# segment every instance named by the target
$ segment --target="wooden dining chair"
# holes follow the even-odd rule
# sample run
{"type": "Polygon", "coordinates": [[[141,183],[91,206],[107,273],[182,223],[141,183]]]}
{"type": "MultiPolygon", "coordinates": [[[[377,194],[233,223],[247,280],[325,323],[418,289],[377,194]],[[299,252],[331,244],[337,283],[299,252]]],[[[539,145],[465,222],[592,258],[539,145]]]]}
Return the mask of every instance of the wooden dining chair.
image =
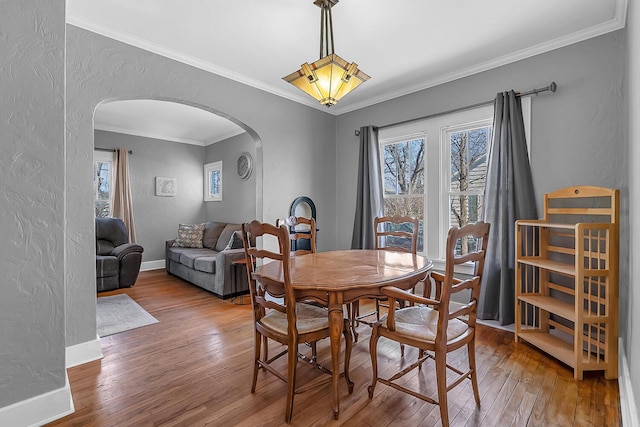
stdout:
{"type": "MultiPolygon", "coordinates": [[[[385,250],[412,253],[416,255],[419,229],[419,220],[412,217],[395,215],[397,216],[391,216],[375,217],[374,222],[375,244],[375,250],[385,250]]],[[[380,310],[381,306],[390,307],[385,303],[386,299],[375,298],[375,310],[364,314],[360,314],[360,301],[353,302],[349,314],[354,337],[357,342],[356,326],[361,322],[370,325],[374,322],[367,319],[374,315],[376,316],[375,321],[380,320],[380,310]]],[[[401,345],[402,354],[405,348],[401,345]]]]}
{"type": "MultiPolygon", "coordinates": [[[[328,313],[325,309],[297,301],[291,284],[290,267],[291,259],[289,233],[285,225],[276,227],[270,224],[264,224],[257,221],[243,224],[242,231],[250,292],[254,317],[255,338],[254,371],[251,392],[255,392],[259,370],[264,369],[287,383],[287,394],[285,419],[288,424],[292,419],[294,395],[305,390],[301,388],[296,388],[296,371],[298,358],[302,358],[314,367],[326,373],[332,373],[317,363],[316,341],[329,337],[328,313]],[[279,277],[264,277],[256,273],[256,266],[259,262],[280,262],[281,268],[279,277]],[[255,247],[256,238],[270,236],[277,239],[278,252],[255,247]],[[269,338],[287,347],[275,356],[269,358],[268,345],[269,338]],[[287,371],[284,375],[270,364],[276,360],[287,353],[287,371]],[[298,350],[299,344],[309,343],[311,350],[311,357],[303,356],[298,350]]],[[[345,376],[348,386],[350,383],[348,374],[351,349],[352,344],[348,328],[348,319],[345,319],[345,324],[343,329],[346,343],[345,360],[345,376]]]]}
{"type": "Polygon", "coordinates": [[[447,392],[465,379],[470,379],[477,407],[480,405],[475,358],[475,337],[477,306],[479,297],[490,225],[481,221],[461,228],[454,227],[449,230],[446,249],[446,265],[444,274],[432,272],[431,277],[434,281],[440,297],[432,299],[405,291],[395,287],[384,287],[381,292],[388,297],[391,305],[397,300],[413,301],[416,305],[396,310],[389,310],[387,317],[373,324],[370,342],[370,351],[373,373],[372,383],[368,388],[369,399],[373,398],[375,386],[380,382],[428,402],[439,405],[442,425],[449,426],[447,396],[447,392]],[[377,345],[380,336],[419,349],[418,361],[385,380],[378,377],[377,345]],[[427,359],[434,359],[437,388],[437,399],[421,394],[395,382],[415,368],[420,369],[427,359]],[[468,369],[463,371],[447,363],[447,354],[466,345],[468,354],[468,369]],[[474,276],[464,280],[454,277],[454,266],[471,261],[475,264],[474,276]],[[466,290],[470,290],[468,302],[461,304],[450,304],[451,295],[466,290]],[[469,248],[467,253],[456,255],[456,246],[461,239],[466,239],[469,248]],[[447,384],[447,368],[457,374],[456,379],[447,384]]]}
{"type": "Polygon", "coordinates": [[[276,226],[286,225],[289,232],[290,240],[295,243],[296,249],[292,252],[296,255],[301,255],[316,252],[316,226],[315,219],[313,218],[291,216],[286,218],[276,220],[276,226]],[[297,249],[297,243],[301,240],[307,240],[310,249],[297,249]],[[298,228],[302,224],[304,228],[298,228]]]}

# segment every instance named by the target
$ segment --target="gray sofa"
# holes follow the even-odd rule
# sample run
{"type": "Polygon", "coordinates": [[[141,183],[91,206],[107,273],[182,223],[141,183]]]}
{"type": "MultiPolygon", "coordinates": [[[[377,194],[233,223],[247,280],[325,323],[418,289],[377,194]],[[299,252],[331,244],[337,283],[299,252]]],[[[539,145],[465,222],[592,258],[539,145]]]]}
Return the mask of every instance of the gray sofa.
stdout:
{"type": "MultiPolygon", "coordinates": [[[[246,269],[243,264],[237,265],[232,264],[232,261],[245,258],[241,240],[241,224],[205,222],[202,240],[202,247],[188,247],[176,246],[176,239],[166,241],[166,270],[168,274],[174,275],[207,290],[224,299],[234,296],[248,293],[248,286],[246,269]]],[[[189,246],[198,246],[197,243],[189,246]]]]}

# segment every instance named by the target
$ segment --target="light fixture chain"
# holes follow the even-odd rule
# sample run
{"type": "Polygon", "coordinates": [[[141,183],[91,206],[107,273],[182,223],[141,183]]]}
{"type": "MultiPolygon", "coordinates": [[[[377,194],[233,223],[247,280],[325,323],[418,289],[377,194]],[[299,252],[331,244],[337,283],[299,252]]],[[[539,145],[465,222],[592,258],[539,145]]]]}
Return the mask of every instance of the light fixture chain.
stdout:
{"type": "Polygon", "coordinates": [[[320,40],[320,53],[319,58],[325,57],[335,52],[334,44],[333,31],[331,7],[331,4],[329,0],[323,0],[320,6],[321,8],[320,40]]]}
{"type": "Polygon", "coordinates": [[[321,13],[320,34],[320,49],[319,58],[323,57],[325,41],[325,13],[324,2],[321,6],[321,13]]]}
{"type": "Polygon", "coordinates": [[[331,50],[327,52],[327,55],[332,54],[335,52],[334,45],[333,28],[332,17],[331,6],[327,3],[328,23],[329,31],[328,35],[329,34],[331,45],[331,50]]]}

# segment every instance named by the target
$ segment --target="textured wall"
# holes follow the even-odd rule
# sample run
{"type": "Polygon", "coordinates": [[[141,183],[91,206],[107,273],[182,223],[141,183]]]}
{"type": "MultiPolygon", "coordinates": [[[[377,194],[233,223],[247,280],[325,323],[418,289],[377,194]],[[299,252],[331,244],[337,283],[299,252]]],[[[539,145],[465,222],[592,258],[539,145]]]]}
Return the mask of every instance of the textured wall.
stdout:
{"type": "MultiPolygon", "coordinates": [[[[629,218],[640,218],[640,119],[640,56],[640,5],[636,2],[629,2],[627,20],[627,71],[628,127],[629,195],[629,218]]],[[[640,321],[640,314],[635,309],[640,308],[640,266],[639,262],[632,262],[630,268],[629,281],[630,285],[628,299],[629,309],[626,316],[622,321],[629,325],[624,341],[636,409],[640,408],[640,364],[636,363],[640,358],[640,330],[637,326],[640,321]]],[[[637,260],[640,253],[640,225],[637,220],[630,223],[630,245],[629,260],[637,260]]]]}
{"type": "Polygon", "coordinates": [[[64,293],[64,234],[64,31],[65,1],[61,0],[43,2],[34,0],[0,1],[0,113],[0,132],[2,136],[0,162],[0,230],[4,243],[0,247],[1,292],[0,301],[0,407],[65,386],[64,293]]]}
{"type": "Polygon", "coordinates": [[[621,189],[622,198],[621,259],[620,281],[621,335],[626,331],[627,296],[629,287],[628,272],[629,259],[628,246],[629,215],[626,209],[628,184],[624,122],[624,75],[625,51],[623,33],[615,32],[511,64],[343,115],[338,118],[337,143],[337,247],[346,248],[350,246],[355,207],[358,140],[353,131],[364,125],[384,125],[489,100],[498,92],[511,89],[520,90],[543,87],[554,81],[559,85],[556,94],[544,94],[532,99],[531,134],[531,157],[534,185],[541,213],[543,194],[559,188],[575,185],[594,185],[621,189]]]}
{"type": "Polygon", "coordinates": [[[66,268],[67,346],[95,340],[95,254],[92,191],[93,110],[101,101],[140,98],[176,100],[228,116],[246,129],[258,144],[256,154],[256,205],[266,221],[273,221],[299,194],[308,194],[316,201],[327,230],[335,225],[335,118],[328,114],[244,85],[95,34],[73,26],[67,25],[67,199],[66,268]],[[312,160],[307,163],[290,161],[291,152],[312,160]]]}
{"type": "MultiPolygon", "coordinates": [[[[95,147],[105,148],[124,147],[134,152],[130,157],[130,172],[136,229],[138,243],[144,247],[143,261],[165,260],[165,241],[175,237],[179,223],[195,223],[204,221],[203,188],[203,166],[205,155],[205,147],[118,133],[96,130],[95,135],[95,147]],[[155,180],[157,176],[177,178],[177,195],[173,197],[155,196],[155,180]]],[[[255,201],[255,188],[251,197],[255,201]]],[[[255,146],[252,139],[251,144],[255,146]]]]}
{"type": "Polygon", "coordinates": [[[218,161],[223,161],[223,200],[205,202],[206,210],[206,219],[215,221],[239,223],[252,221],[256,216],[256,209],[255,196],[256,183],[255,170],[247,180],[242,180],[237,173],[237,158],[243,152],[248,152],[255,160],[255,145],[248,134],[243,134],[206,146],[206,163],[218,161]]]}

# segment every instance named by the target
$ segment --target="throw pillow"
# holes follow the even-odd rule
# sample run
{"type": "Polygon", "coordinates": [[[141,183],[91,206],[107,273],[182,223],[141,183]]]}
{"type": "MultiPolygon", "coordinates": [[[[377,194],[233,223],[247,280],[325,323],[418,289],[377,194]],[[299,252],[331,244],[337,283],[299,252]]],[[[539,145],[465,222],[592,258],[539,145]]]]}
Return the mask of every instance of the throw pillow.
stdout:
{"type": "Polygon", "coordinates": [[[217,251],[223,251],[230,240],[232,235],[236,231],[241,231],[241,224],[227,224],[225,227],[218,240],[215,249],[217,251]]]}
{"type": "Polygon", "coordinates": [[[201,224],[179,224],[178,235],[173,245],[177,247],[194,248],[203,248],[203,235],[205,223],[201,224]]]}
{"type": "Polygon", "coordinates": [[[225,250],[236,249],[240,249],[244,247],[242,239],[242,236],[240,231],[235,231],[232,235],[227,245],[224,249],[225,250]]]}

